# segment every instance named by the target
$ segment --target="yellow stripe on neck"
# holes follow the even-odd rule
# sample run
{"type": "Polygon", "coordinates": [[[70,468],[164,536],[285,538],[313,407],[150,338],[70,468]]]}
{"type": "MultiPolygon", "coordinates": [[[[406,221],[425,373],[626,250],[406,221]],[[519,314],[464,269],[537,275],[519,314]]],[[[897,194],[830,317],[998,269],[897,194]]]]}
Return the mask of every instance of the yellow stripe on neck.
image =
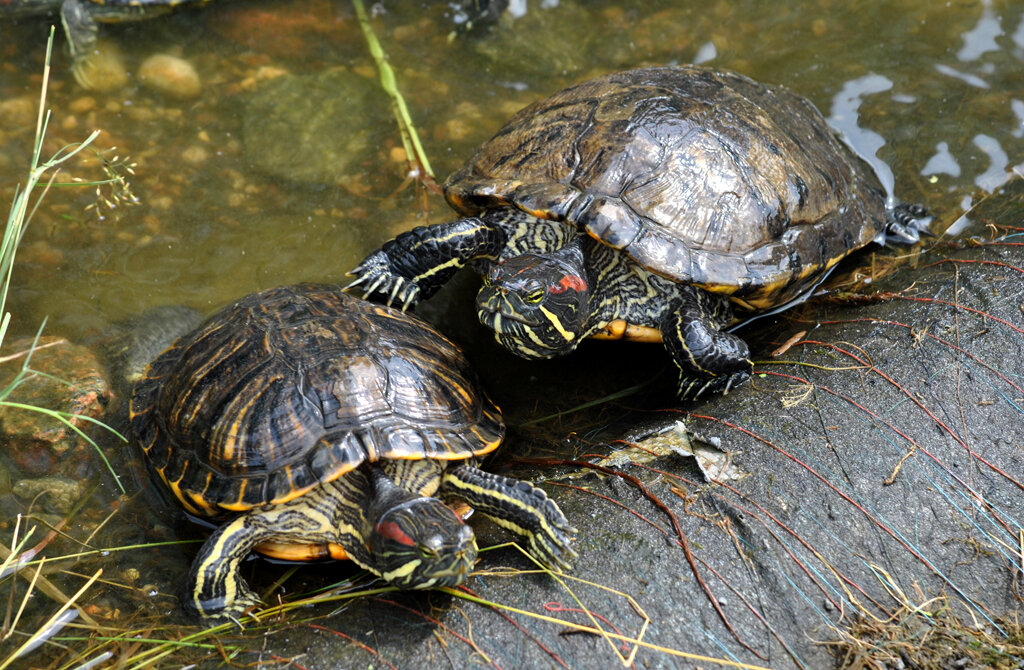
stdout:
{"type": "Polygon", "coordinates": [[[542,306],[540,306],[540,311],[545,315],[555,328],[568,343],[575,339],[576,334],[565,330],[558,317],[554,313],[542,306]]]}

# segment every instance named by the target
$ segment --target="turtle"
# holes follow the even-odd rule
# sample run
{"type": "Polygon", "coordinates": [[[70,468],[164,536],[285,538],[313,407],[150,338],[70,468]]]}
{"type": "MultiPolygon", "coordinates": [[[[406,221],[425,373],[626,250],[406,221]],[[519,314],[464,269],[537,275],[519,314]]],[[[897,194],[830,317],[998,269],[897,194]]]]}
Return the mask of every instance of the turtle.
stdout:
{"type": "Polygon", "coordinates": [[[471,263],[484,278],[475,302],[479,318],[505,349],[531,360],[570,354],[585,337],[661,341],[680,371],[679,397],[685,399],[726,392],[749,378],[752,367],[747,342],[728,330],[740,317],[779,309],[800,299],[843,258],[873,241],[915,243],[927,229],[926,210],[918,205],[888,204],[884,189],[872,168],[837,137],[811,102],[785,88],[762,84],[738,73],[693,65],[641,68],[606,75],[569,87],[519,111],[444,183],[445,198],[462,218],[405,231],[368,255],[349,274],[365,296],[408,308],[433,295],[460,267],[471,263]]]}
{"type": "Polygon", "coordinates": [[[489,399],[460,349],[424,320],[396,309],[358,299],[335,285],[301,284],[255,292],[219,310],[156,357],[135,382],[129,402],[130,431],[152,473],[189,515],[218,524],[192,562],[183,599],[185,612],[203,619],[237,619],[260,602],[241,577],[240,563],[255,547],[284,558],[348,558],[395,587],[413,589],[458,585],[466,578],[478,555],[473,530],[440,498],[460,500],[525,540],[533,557],[549,567],[569,569],[574,531],[555,502],[533,484],[478,469],[478,460],[498,447],[506,430],[498,407],[489,399]]]}
{"type": "Polygon", "coordinates": [[[95,48],[100,23],[111,23],[147,19],[165,14],[181,6],[203,4],[212,0],[0,0],[0,18],[13,18],[59,14],[67,40],[67,47],[73,63],[72,69],[76,78],[83,87],[88,88],[90,63],[89,58],[95,48]]]}

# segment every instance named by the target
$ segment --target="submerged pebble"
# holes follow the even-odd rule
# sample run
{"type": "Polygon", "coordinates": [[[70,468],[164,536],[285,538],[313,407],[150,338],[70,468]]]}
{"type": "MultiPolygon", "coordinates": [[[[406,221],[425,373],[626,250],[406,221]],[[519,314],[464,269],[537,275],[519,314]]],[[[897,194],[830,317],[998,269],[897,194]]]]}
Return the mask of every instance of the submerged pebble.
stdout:
{"type": "Polygon", "coordinates": [[[248,160],[268,174],[293,181],[315,184],[344,184],[353,192],[364,192],[365,164],[380,165],[393,127],[379,122],[390,114],[386,97],[372,72],[367,77],[346,69],[334,68],[315,75],[285,75],[263,82],[248,99],[243,118],[244,147],[248,160]]]}
{"type": "Polygon", "coordinates": [[[138,78],[142,84],[166,96],[181,100],[198,97],[202,89],[200,78],[194,67],[186,60],[174,56],[163,54],[157,54],[146,59],[139,67],[138,78]]]}
{"type": "Polygon", "coordinates": [[[24,479],[14,483],[13,490],[14,494],[26,501],[33,501],[45,495],[42,500],[49,508],[58,513],[64,514],[68,512],[87,490],[87,486],[77,481],[61,477],[42,477],[35,479],[24,479]]]}
{"type": "Polygon", "coordinates": [[[29,126],[35,122],[37,111],[37,100],[31,96],[21,96],[0,100],[0,123],[7,127],[29,126]]]}

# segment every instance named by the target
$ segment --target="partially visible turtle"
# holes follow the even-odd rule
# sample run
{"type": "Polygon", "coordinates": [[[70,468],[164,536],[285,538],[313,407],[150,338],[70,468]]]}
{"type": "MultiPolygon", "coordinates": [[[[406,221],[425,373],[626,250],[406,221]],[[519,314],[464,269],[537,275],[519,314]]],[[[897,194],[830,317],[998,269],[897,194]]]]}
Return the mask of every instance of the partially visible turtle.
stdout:
{"type": "Polygon", "coordinates": [[[273,555],[289,557],[347,557],[399,588],[423,588],[463,582],[478,555],[473,532],[454,511],[435,497],[458,498],[527,541],[531,554],[549,566],[568,567],[572,529],[555,503],[532,484],[478,470],[475,459],[496,449],[505,433],[499,410],[483,392],[459,348],[419,318],[348,296],[337,287],[306,284],[254,293],[215,314],[156,358],[135,386],[130,403],[131,430],[149,465],[184,508],[193,515],[223,522],[200,549],[190,572],[185,609],[204,617],[237,617],[260,602],[241,577],[239,563],[259,544],[273,555]]]}
{"type": "Polygon", "coordinates": [[[0,0],[0,19],[55,14],[59,12],[73,62],[73,71],[76,78],[84,87],[89,88],[89,57],[95,48],[98,32],[98,24],[140,20],[162,15],[180,6],[192,4],[203,4],[211,0],[0,0]]]}
{"type": "Polygon", "coordinates": [[[839,140],[810,102],[783,88],[760,84],[738,74],[693,66],[640,69],[608,75],[568,88],[517,113],[445,184],[446,199],[465,219],[411,230],[384,244],[351,272],[366,293],[408,307],[436,292],[461,266],[474,261],[485,280],[477,299],[478,316],[505,348],[528,359],[567,355],[588,335],[661,340],[681,370],[680,397],[727,391],[748,378],[752,367],[746,342],[723,329],[734,323],[734,307],[747,313],[776,309],[806,292],[843,257],[875,240],[918,241],[924,209],[902,205],[887,211],[885,191],[871,168],[839,140]]]}
{"type": "Polygon", "coordinates": [[[489,26],[495,24],[509,5],[509,0],[460,0],[462,1],[447,4],[454,10],[454,19],[458,26],[460,31],[469,32],[480,26],[489,26]]]}

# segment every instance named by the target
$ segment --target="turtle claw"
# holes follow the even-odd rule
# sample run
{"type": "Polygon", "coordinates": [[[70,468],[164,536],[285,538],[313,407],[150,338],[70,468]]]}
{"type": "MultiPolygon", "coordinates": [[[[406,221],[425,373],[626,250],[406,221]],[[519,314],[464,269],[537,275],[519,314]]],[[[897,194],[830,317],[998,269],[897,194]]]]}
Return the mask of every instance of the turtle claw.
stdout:
{"type": "Polygon", "coordinates": [[[916,244],[922,235],[927,236],[936,236],[928,228],[931,218],[923,206],[914,204],[900,203],[889,212],[889,220],[887,226],[877,239],[883,245],[890,243],[906,245],[916,244]]]}
{"type": "Polygon", "coordinates": [[[690,377],[685,374],[681,376],[678,396],[680,400],[695,400],[715,394],[727,395],[729,391],[747,381],[750,377],[751,373],[749,369],[745,369],[713,377],[690,377]]]}
{"type": "MultiPolygon", "coordinates": [[[[562,571],[568,571],[572,569],[571,559],[578,557],[578,553],[571,547],[572,537],[569,533],[558,532],[555,536],[549,537],[533,536],[530,540],[530,553],[546,567],[553,570],[562,571]]],[[[574,533],[576,529],[571,529],[574,533]]]]}
{"type": "Polygon", "coordinates": [[[199,595],[189,593],[183,594],[183,608],[191,617],[215,624],[228,621],[233,623],[241,629],[245,629],[241,621],[251,613],[264,605],[259,596],[246,586],[240,579],[236,584],[237,591],[233,599],[228,599],[221,595],[205,598],[199,595]]]}
{"type": "Polygon", "coordinates": [[[544,516],[547,522],[547,527],[544,532],[536,532],[529,535],[530,554],[548,568],[556,570],[567,571],[572,569],[571,560],[578,557],[578,553],[572,548],[573,539],[578,531],[570,525],[558,507],[548,498],[550,505],[544,505],[544,516]]]}
{"type": "Polygon", "coordinates": [[[530,544],[536,556],[543,562],[550,566],[565,570],[571,569],[570,559],[574,558],[579,555],[572,547],[573,539],[577,531],[568,521],[556,503],[548,497],[542,489],[534,487],[534,493],[538,508],[541,512],[545,522],[542,527],[541,532],[535,532],[530,535],[530,544]]]}
{"type": "Polygon", "coordinates": [[[383,299],[391,307],[397,300],[402,310],[406,310],[418,301],[419,287],[412,281],[392,271],[390,259],[384,251],[378,250],[369,256],[347,275],[356,277],[345,286],[344,291],[360,286],[363,299],[370,299],[372,295],[383,299]]]}

